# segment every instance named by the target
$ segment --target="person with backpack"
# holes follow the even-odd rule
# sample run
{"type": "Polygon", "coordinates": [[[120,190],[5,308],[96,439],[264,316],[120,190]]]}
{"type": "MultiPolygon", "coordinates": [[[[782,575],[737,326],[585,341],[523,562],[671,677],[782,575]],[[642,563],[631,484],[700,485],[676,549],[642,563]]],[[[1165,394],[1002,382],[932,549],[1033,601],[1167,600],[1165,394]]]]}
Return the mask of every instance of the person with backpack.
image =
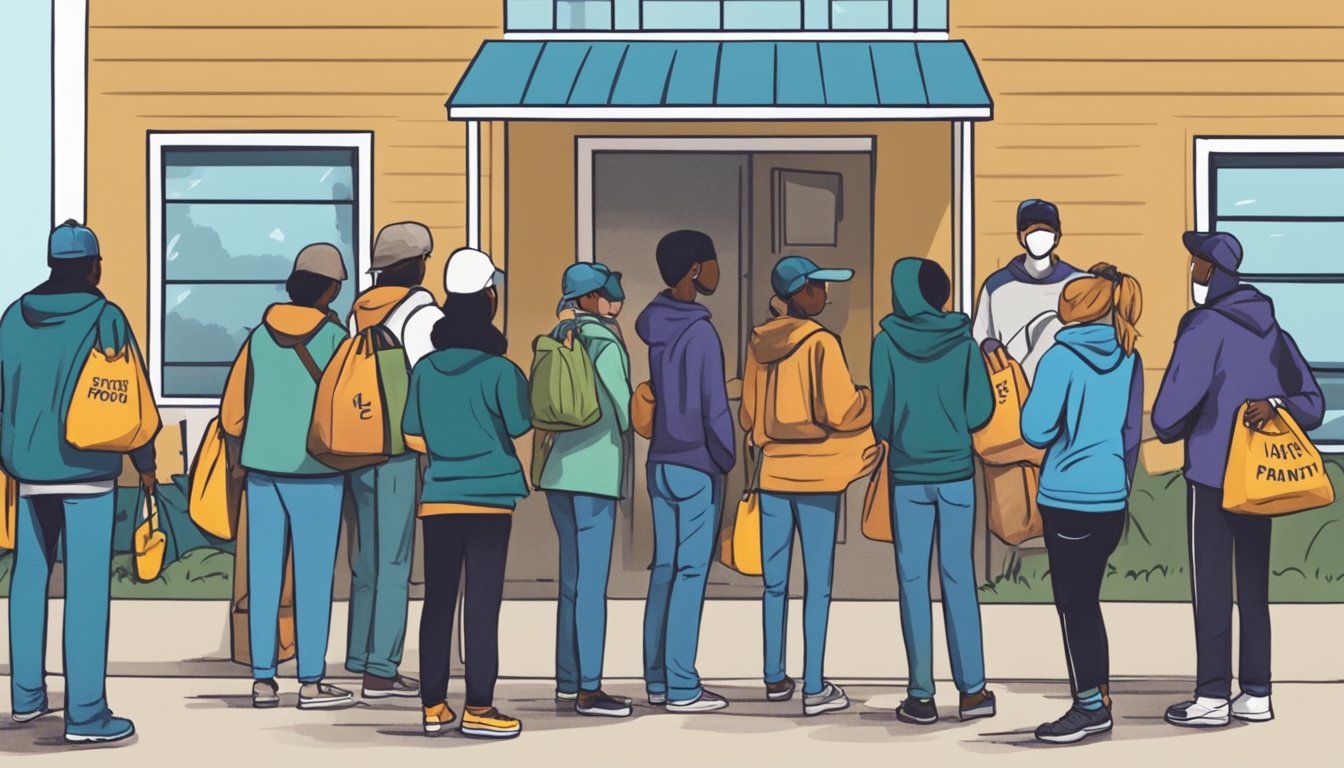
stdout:
{"type": "Polygon", "coordinates": [[[291,302],[271,305],[243,345],[231,369],[221,403],[220,424],[226,434],[242,439],[241,464],[246,473],[249,626],[254,708],[274,708],[280,701],[276,679],[278,646],[276,629],[286,566],[286,544],[292,547],[300,709],[322,709],[350,705],[353,697],[350,691],[323,682],[330,627],[333,582],[344,490],[344,475],[309,454],[309,435],[320,378],[347,333],[329,308],[347,277],[344,261],[336,246],[320,242],[304,247],[298,254],[285,287],[291,302]]]}
{"type": "Polygon", "coordinates": [[[391,456],[384,462],[348,473],[349,488],[356,512],[346,669],[362,676],[363,698],[419,697],[419,682],[399,673],[405,639],[419,477],[419,456],[405,450],[400,428],[410,369],[432,350],[431,334],[435,323],[444,317],[432,294],[421,286],[433,245],[430,229],[414,221],[386,225],[379,233],[374,245],[371,271],[377,275],[375,286],[356,297],[348,324],[352,338],[373,327],[387,331],[393,346],[378,353],[380,392],[389,430],[391,456]]]}
{"type": "Polygon", "coordinates": [[[971,334],[970,320],[964,313],[943,311],[952,287],[944,269],[934,261],[912,257],[898,260],[892,269],[892,312],[882,319],[873,343],[872,378],[875,403],[873,427],[877,439],[890,444],[888,467],[891,480],[892,526],[899,581],[899,604],[909,672],[908,695],[895,713],[902,722],[930,726],[940,718],[934,700],[932,610],[929,578],[932,552],[937,551],[949,653],[954,681],[960,694],[958,713],[962,721],[996,715],[996,697],[986,686],[980,615],[972,556],[975,515],[975,493],[971,434],[989,422],[994,407],[988,372],[971,334]]]}
{"type": "Polygon", "coordinates": [[[695,667],[701,615],[722,498],[723,477],[735,464],[734,427],[727,396],[723,347],[706,308],[695,300],[700,295],[711,295],[718,287],[720,275],[713,239],[699,231],[679,230],[662,237],[655,250],[659,272],[668,289],[656,296],[636,321],[636,332],[648,346],[651,383],[656,402],[647,469],[654,528],[654,552],[644,624],[645,683],[650,703],[681,713],[712,712],[729,706],[725,698],[704,689],[695,667]]]}
{"type": "Polygon", "coordinates": [[[773,318],[753,329],[748,349],[739,419],[757,453],[763,575],[764,684],[769,701],[791,700],[797,684],[785,672],[788,588],[795,528],[801,541],[805,576],[803,713],[810,717],[847,708],[850,704],[844,689],[824,678],[823,671],[837,529],[842,496],[852,482],[870,473],[878,457],[872,432],[872,397],[870,389],[854,384],[839,338],[814,319],[827,308],[827,282],[846,282],[854,277],[851,269],[824,269],[802,256],[786,256],[773,267],[770,280],[778,303],[772,305],[773,318]]]}
{"type": "Polygon", "coordinates": [[[1046,743],[1072,743],[1111,729],[1108,640],[1099,601],[1108,559],[1118,545],[1126,524],[1129,494],[1137,464],[1143,417],[1143,366],[1136,345],[1143,298],[1138,281],[1108,264],[1097,264],[1086,277],[1070,281],[1061,292],[1057,311],[1064,328],[1058,332],[1054,345],[1041,359],[1032,391],[1022,409],[1021,432],[1028,444],[1047,450],[1037,498],[1044,522],[1046,548],[1055,603],[1060,619],[1074,703],[1063,716],[1036,729],[1035,738],[1046,743]]]}
{"type": "Polygon", "coordinates": [[[521,370],[505,357],[508,341],[492,322],[498,308],[498,287],[504,277],[485,252],[463,248],[450,255],[445,271],[444,318],[436,323],[431,337],[436,351],[419,361],[412,374],[403,425],[407,446],[428,457],[419,512],[423,527],[425,567],[425,598],[420,627],[422,725],[425,735],[437,735],[458,718],[446,703],[451,661],[457,649],[452,640],[455,611],[465,563],[466,584],[462,615],[466,654],[466,699],[460,729],[465,736],[508,739],[521,733],[522,723],[494,707],[494,693],[498,672],[498,630],[513,509],[529,492],[513,441],[532,430],[528,383],[521,370]]]}
{"type": "MultiPolygon", "coordinates": [[[[70,219],[50,232],[47,259],[51,277],[9,306],[0,322],[0,463],[18,486],[16,537],[9,605],[12,720],[28,724],[54,711],[46,685],[47,594],[60,540],[64,542],[65,594],[64,628],[65,740],[72,743],[112,742],[130,737],[136,731],[132,720],[114,716],[108,705],[105,686],[110,608],[109,595],[115,509],[115,483],[122,470],[123,454],[107,451],[79,450],[67,441],[67,417],[77,378],[96,343],[109,350],[131,350],[140,361],[139,348],[124,313],[99,291],[103,263],[94,231],[70,219]]],[[[153,439],[129,455],[147,493],[154,492],[156,463],[153,439]]]]}
{"type": "Polygon", "coordinates": [[[559,598],[557,606],[556,666],[556,700],[574,703],[578,715],[627,717],[633,712],[629,698],[606,695],[601,688],[606,626],[606,591],[610,567],[617,503],[622,496],[630,426],[629,407],[631,392],[629,358],[614,319],[624,298],[619,275],[601,264],[582,262],[566,268],[562,280],[561,320],[551,335],[578,345],[589,355],[596,373],[595,390],[601,417],[589,427],[536,436],[551,442],[535,484],[545,491],[559,542],[559,598]]]}

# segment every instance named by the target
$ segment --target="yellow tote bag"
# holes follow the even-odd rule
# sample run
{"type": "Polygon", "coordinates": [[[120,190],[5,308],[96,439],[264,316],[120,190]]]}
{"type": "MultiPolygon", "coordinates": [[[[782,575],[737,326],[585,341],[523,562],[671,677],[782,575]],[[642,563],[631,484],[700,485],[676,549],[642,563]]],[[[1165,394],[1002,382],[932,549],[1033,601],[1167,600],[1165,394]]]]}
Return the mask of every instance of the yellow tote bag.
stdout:
{"type": "Polygon", "coordinates": [[[635,433],[647,439],[651,439],[653,435],[656,402],[650,381],[644,381],[633,390],[630,406],[630,420],[635,433]]]}
{"type": "Polygon", "coordinates": [[[1275,415],[1260,431],[1244,425],[1246,405],[1242,405],[1237,414],[1225,472],[1223,507],[1232,512],[1265,516],[1285,515],[1326,506],[1334,502],[1335,494],[1319,452],[1285,409],[1276,409],[1275,415]]]}
{"type": "Polygon", "coordinates": [[[757,576],[763,575],[761,535],[761,516],[759,492],[759,480],[763,457],[757,453],[753,478],[733,512],[731,521],[726,515],[720,529],[720,545],[719,560],[726,566],[744,575],[757,576]]]}
{"type": "Polygon", "coordinates": [[[77,379],[67,415],[65,440],[78,449],[127,453],[142,447],[155,437],[161,425],[160,416],[139,354],[128,340],[120,351],[102,349],[101,338],[97,338],[77,379]]]}
{"type": "Polygon", "coordinates": [[[861,528],[863,535],[870,540],[889,543],[893,541],[890,477],[887,458],[890,448],[886,440],[878,443],[879,454],[877,464],[870,478],[865,497],[861,528]]]}
{"type": "Polygon", "coordinates": [[[4,516],[0,521],[0,549],[12,550],[16,548],[19,482],[0,469],[0,488],[4,495],[3,510],[0,514],[4,516]]]}
{"type": "Polygon", "coordinates": [[[224,540],[233,540],[236,536],[243,490],[241,473],[236,473],[229,456],[228,439],[217,416],[209,423],[192,463],[189,475],[188,513],[194,524],[207,533],[224,540]]]}
{"type": "Polygon", "coordinates": [[[142,522],[138,525],[133,534],[134,552],[137,579],[142,582],[148,582],[157,579],[161,573],[166,551],[166,536],[160,527],[158,511],[152,495],[146,495],[143,502],[142,522]]]}
{"type": "Polygon", "coordinates": [[[1008,356],[1004,349],[999,348],[985,358],[990,377],[994,403],[994,408],[990,421],[980,430],[972,434],[974,450],[987,464],[1004,465],[1026,462],[1039,465],[1043,462],[1044,452],[1029,445],[1023,438],[1021,432],[1021,411],[1029,393],[1029,387],[1020,364],[1008,356]]]}

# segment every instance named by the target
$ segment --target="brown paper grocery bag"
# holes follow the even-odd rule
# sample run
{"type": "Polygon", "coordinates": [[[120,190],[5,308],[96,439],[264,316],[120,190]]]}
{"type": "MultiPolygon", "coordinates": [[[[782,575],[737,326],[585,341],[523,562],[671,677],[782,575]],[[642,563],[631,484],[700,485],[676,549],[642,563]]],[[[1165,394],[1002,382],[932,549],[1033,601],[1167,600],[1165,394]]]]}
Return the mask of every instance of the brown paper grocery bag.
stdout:
{"type": "Polygon", "coordinates": [[[989,529],[1006,544],[1013,546],[1044,534],[1043,522],[1036,498],[1039,487],[1040,468],[1030,464],[1017,464],[1002,466],[986,464],[984,468],[985,494],[989,529]]]}
{"type": "MultiPolygon", "coordinates": [[[[248,582],[247,573],[247,503],[244,495],[239,516],[231,608],[231,634],[232,660],[240,665],[251,666],[248,582]]],[[[295,623],[293,584],[293,561],[292,550],[287,552],[285,573],[279,610],[277,663],[293,659],[296,654],[295,623]]]]}

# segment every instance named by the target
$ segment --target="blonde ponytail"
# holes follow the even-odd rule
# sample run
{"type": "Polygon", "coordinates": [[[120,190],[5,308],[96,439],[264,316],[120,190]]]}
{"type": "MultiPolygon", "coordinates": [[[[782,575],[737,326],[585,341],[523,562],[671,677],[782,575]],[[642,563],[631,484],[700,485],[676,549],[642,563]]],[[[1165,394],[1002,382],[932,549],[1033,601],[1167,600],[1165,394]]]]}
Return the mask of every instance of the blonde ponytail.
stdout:
{"type": "Polygon", "coordinates": [[[1112,283],[1111,302],[1113,314],[1113,323],[1119,344],[1127,355],[1132,354],[1140,336],[1136,326],[1142,312],[1143,304],[1142,291],[1139,282],[1131,275],[1120,272],[1115,266],[1105,263],[1100,263],[1090,268],[1089,273],[1107,279],[1112,283]]]}

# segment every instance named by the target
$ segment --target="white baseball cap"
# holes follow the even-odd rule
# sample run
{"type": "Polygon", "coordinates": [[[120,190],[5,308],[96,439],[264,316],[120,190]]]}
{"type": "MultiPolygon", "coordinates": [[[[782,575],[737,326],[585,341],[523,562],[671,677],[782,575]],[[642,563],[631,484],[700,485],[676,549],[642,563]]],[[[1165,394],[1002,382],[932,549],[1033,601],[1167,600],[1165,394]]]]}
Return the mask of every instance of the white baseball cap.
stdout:
{"type": "Polygon", "coordinates": [[[444,281],[446,292],[456,294],[469,294],[476,293],[501,283],[504,277],[504,272],[495,267],[489,255],[479,250],[470,248],[460,248],[450,255],[445,266],[444,281]]]}

